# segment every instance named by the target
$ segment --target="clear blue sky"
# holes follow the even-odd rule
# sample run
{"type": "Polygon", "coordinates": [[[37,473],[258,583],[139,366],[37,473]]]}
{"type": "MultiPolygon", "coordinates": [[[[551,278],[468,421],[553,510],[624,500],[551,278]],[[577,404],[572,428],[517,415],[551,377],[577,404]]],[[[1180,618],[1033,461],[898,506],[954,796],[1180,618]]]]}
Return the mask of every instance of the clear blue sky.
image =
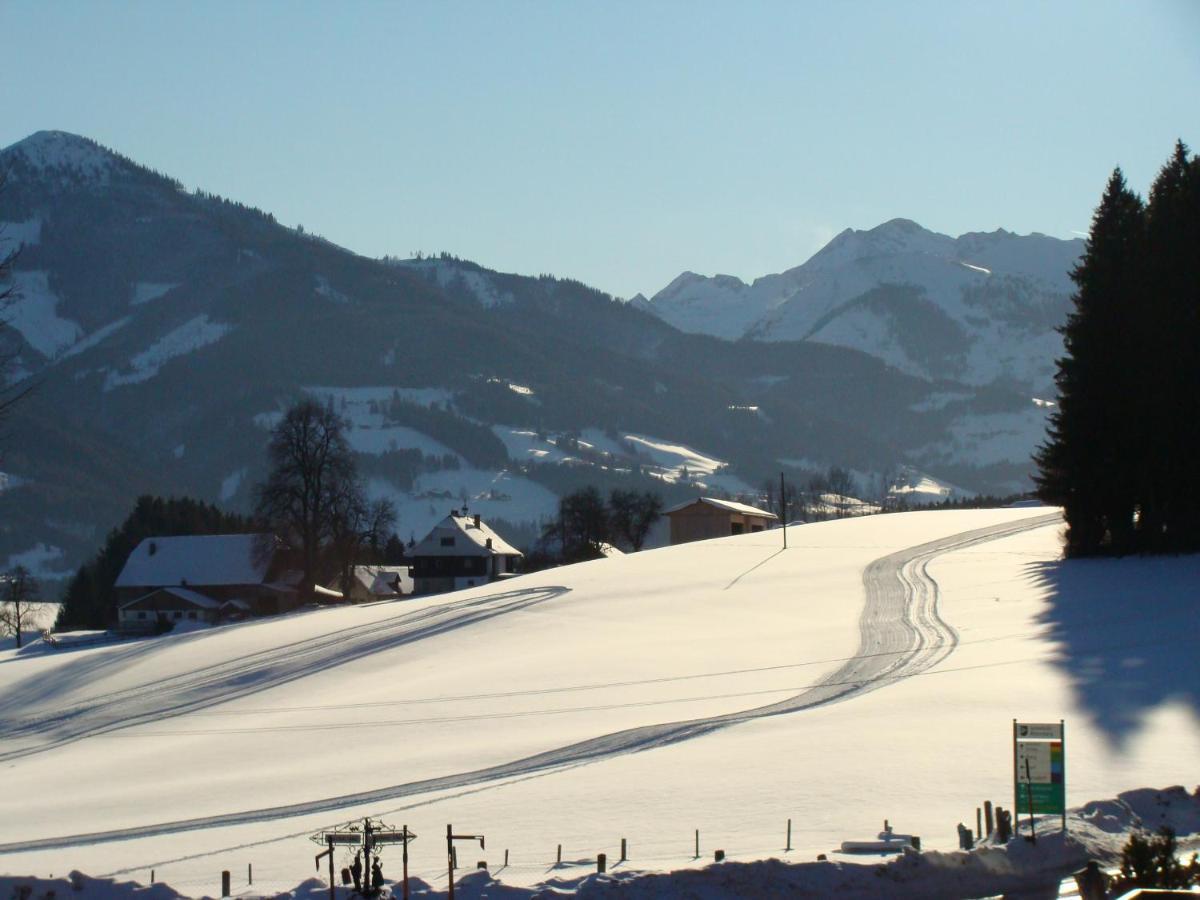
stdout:
{"type": "Polygon", "coordinates": [[[1107,175],[1117,163],[1143,193],[1179,136],[1200,150],[1200,2],[1189,0],[1006,2],[589,2],[157,2],[0,0],[4,63],[0,84],[0,147],[43,128],[81,133],[186,183],[263,208],[367,256],[447,250],[499,270],[572,276],[621,296],[657,291],[682,270],[753,277],[797,265],[844,227],[867,228],[898,216],[950,234],[1001,227],[1064,236],[1086,229],[1107,175]]]}

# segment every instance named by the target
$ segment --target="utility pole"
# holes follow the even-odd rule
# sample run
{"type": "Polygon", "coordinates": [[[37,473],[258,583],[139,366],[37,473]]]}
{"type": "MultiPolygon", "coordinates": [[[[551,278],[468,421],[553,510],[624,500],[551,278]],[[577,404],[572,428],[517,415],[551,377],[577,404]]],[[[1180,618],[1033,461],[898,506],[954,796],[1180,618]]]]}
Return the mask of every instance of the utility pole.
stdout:
{"type": "Polygon", "coordinates": [[[780,503],[781,517],[783,532],[783,548],[787,550],[787,498],[784,478],[784,474],[781,470],[780,475],[780,503]]]}
{"type": "Polygon", "coordinates": [[[457,835],[453,833],[452,825],[448,824],[446,829],[447,843],[447,859],[449,878],[448,900],[453,900],[454,896],[454,840],[476,840],[480,842],[481,850],[485,849],[485,835],[457,835]]]}

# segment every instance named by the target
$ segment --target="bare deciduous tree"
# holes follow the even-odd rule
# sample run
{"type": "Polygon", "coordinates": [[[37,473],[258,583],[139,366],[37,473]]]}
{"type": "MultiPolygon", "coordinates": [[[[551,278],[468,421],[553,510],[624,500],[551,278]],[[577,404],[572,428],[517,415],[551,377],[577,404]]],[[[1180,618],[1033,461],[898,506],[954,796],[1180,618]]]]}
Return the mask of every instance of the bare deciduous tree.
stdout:
{"type": "Polygon", "coordinates": [[[0,633],[15,635],[17,648],[22,647],[22,632],[29,624],[31,612],[40,605],[40,596],[38,583],[24,566],[18,565],[0,578],[0,633]]]}
{"type": "Polygon", "coordinates": [[[353,455],[344,435],[346,422],[330,408],[307,399],[291,407],[273,431],[267,450],[271,467],[267,480],[257,487],[257,514],[285,540],[299,550],[303,573],[301,589],[308,596],[320,578],[327,549],[339,527],[338,516],[348,508],[348,498],[358,487],[358,474],[353,455]]]}

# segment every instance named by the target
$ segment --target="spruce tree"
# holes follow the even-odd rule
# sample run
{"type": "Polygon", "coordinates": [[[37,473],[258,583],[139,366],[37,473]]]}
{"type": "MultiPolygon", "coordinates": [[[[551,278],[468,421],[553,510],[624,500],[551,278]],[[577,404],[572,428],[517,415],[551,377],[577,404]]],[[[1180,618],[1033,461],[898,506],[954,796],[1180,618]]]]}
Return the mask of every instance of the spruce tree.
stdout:
{"type": "Polygon", "coordinates": [[[1129,190],[1119,168],[1114,171],[1095,214],[1083,258],[1070,275],[1078,288],[1073,298],[1075,308],[1063,328],[1065,355],[1058,363],[1059,404],[1051,419],[1048,441],[1038,450],[1038,494],[1044,501],[1063,505],[1068,526],[1067,553],[1072,556],[1127,552],[1133,548],[1138,475],[1144,463],[1133,425],[1137,418],[1136,359],[1131,359],[1129,343],[1144,300],[1143,266],[1144,207],[1139,197],[1129,190]]]}
{"type": "Polygon", "coordinates": [[[1147,318],[1155,339],[1142,345],[1149,376],[1145,399],[1148,409],[1147,447],[1155,462],[1147,468],[1142,488],[1145,547],[1150,550],[1182,552],[1200,550],[1200,478],[1195,461],[1200,442],[1200,160],[1189,158],[1187,147],[1180,141],[1151,188],[1147,210],[1147,286],[1151,304],[1147,318]]]}

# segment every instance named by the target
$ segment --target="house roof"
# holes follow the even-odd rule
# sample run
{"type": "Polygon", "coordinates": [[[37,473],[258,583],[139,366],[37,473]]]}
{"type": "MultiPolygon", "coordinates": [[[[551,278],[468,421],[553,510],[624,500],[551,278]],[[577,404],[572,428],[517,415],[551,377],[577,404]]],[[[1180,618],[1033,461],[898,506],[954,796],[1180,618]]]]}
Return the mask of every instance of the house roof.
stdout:
{"type": "Polygon", "coordinates": [[[412,556],[445,556],[452,557],[475,556],[524,556],[521,552],[509,544],[484,522],[472,515],[459,515],[452,513],[434,527],[426,537],[408,552],[412,556]],[[450,543],[444,543],[444,539],[449,539],[450,543]]]}
{"type": "Polygon", "coordinates": [[[413,586],[410,566],[357,565],[353,567],[353,577],[370,593],[376,595],[389,595],[397,593],[412,592],[413,586]]]}
{"type": "Polygon", "coordinates": [[[741,503],[708,497],[693,499],[664,510],[664,514],[668,515],[692,506],[698,503],[702,503],[723,511],[766,518],[774,520],[778,518],[776,514],[741,503]]]}
{"type": "Polygon", "coordinates": [[[221,604],[215,600],[197,592],[184,588],[171,586],[156,589],[123,604],[119,608],[124,609],[140,603],[153,596],[161,594],[166,594],[181,601],[181,606],[191,606],[203,609],[218,609],[221,604]]]}
{"type": "Polygon", "coordinates": [[[271,559],[260,559],[256,550],[257,542],[264,539],[275,542],[274,536],[251,534],[148,537],[142,540],[130,555],[115,584],[119,587],[186,585],[201,585],[205,586],[259,584],[264,581],[271,559]]]}

